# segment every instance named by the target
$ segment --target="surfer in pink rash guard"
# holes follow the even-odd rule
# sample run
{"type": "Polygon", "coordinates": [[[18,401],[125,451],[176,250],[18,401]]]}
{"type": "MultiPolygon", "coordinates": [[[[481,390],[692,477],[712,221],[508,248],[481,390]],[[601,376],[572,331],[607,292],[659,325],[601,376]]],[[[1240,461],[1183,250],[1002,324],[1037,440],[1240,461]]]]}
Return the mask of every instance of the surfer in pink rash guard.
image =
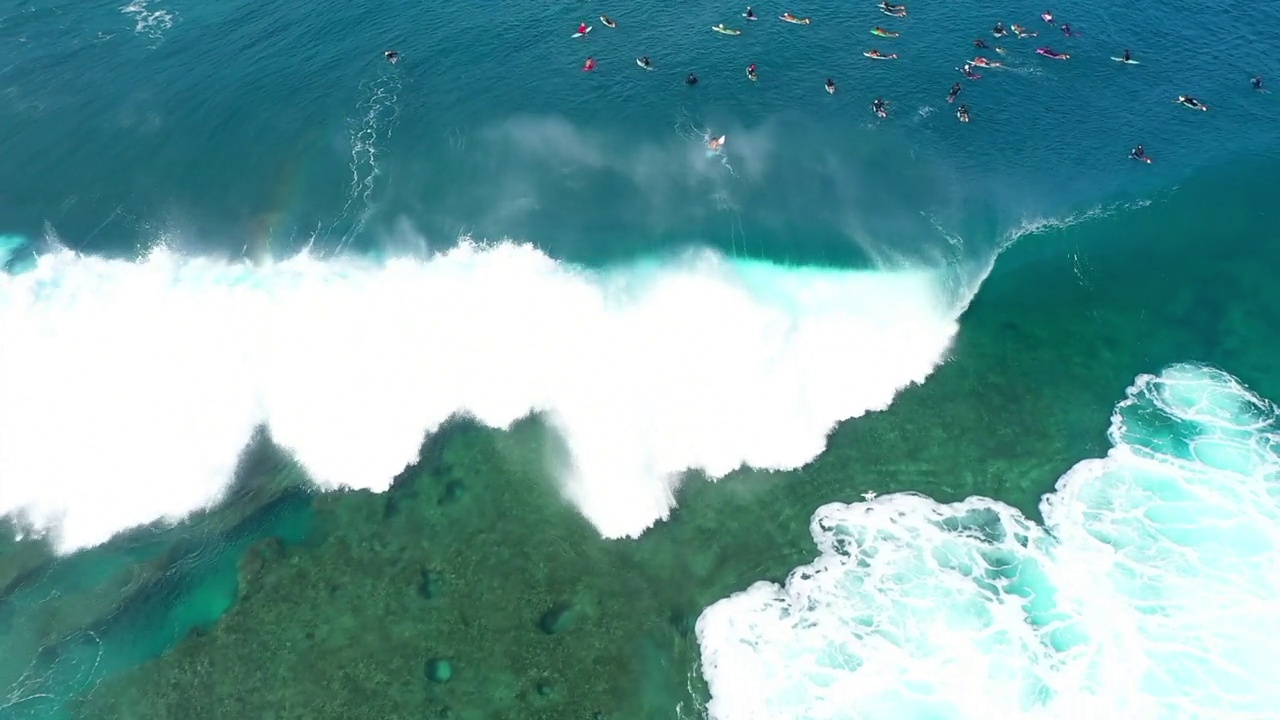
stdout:
{"type": "Polygon", "coordinates": [[[584,35],[588,32],[588,27],[585,23],[581,23],[576,32],[580,35],[584,35]]]}

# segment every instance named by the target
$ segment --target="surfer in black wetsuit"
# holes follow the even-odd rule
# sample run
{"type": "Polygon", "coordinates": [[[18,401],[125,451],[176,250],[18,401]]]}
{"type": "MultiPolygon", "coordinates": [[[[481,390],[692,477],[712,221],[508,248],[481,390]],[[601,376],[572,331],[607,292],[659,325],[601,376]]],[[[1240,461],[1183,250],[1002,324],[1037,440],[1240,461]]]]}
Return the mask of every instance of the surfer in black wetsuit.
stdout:
{"type": "Polygon", "coordinates": [[[886,103],[880,98],[876,98],[873,102],[873,112],[882,118],[887,117],[886,103]]]}
{"type": "Polygon", "coordinates": [[[647,55],[640,58],[640,63],[642,67],[649,68],[650,66],[650,61],[647,55]]]}
{"type": "Polygon", "coordinates": [[[1007,35],[1007,31],[1003,25],[1003,23],[998,21],[994,28],[992,32],[994,36],[998,37],[1002,37],[1007,35]]]}
{"type": "Polygon", "coordinates": [[[744,17],[750,20],[756,18],[754,11],[749,5],[744,13],[744,17]]]}
{"type": "Polygon", "coordinates": [[[1263,90],[1263,80],[1261,76],[1254,76],[1251,81],[1252,88],[1255,90],[1263,90]]]}
{"type": "Polygon", "coordinates": [[[1145,161],[1146,159],[1144,145],[1140,144],[1133,148],[1130,156],[1132,159],[1145,161]]]}
{"type": "Polygon", "coordinates": [[[1130,50],[1126,48],[1123,53],[1122,60],[1125,62],[1130,62],[1131,60],[1130,50]]]}
{"type": "Polygon", "coordinates": [[[826,81],[825,86],[829,94],[834,94],[836,91],[836,85],[832,78],[827,78],[826,81]]]}
{"type": "Polygon", "coordinates": [[[394,50],[388,50],[384,52],[384,56],[390,63],[395,64],[397,63],[399,56],[399,52],[394,50]]]}
{"type": "Polygon", "coordinates": [[[957,111],[957,118],[962,122],[969,122],[969,111],[966,105],[962,104],[957,111]]]}
{"type": "Polygon", "coordinates": [[[698,79],[696,75],[692,71],[685,80],[686,84],[690,86],[696,85],[698,83],[698,79]]]}
{"type": "Polygon", "coordinates": [[[1061,29],[1064,35],[1068,36],[1072,36],[1073,34],[1070,24],[1066,23],[1061,24],[1061,29]]]}
{"type": "Polygon", "coordinates": [[[981,49],[985,49],[988,47],[984,40],[978,39],[973,40],[973,47],[981,49]]]}
{"type": "Polygon", "coordinates": [[[948,95],[947,102],[951,104],[955,100],[962,89],[962,84],[958,83],[954,83],[948,95]]]}
{"type": "Polygon", "coordinates": [[[756,64],[752,63],[746,68],[746,72],[747,76],[750,80],[754,81],[758,80],[757,68],[756,64]]]}

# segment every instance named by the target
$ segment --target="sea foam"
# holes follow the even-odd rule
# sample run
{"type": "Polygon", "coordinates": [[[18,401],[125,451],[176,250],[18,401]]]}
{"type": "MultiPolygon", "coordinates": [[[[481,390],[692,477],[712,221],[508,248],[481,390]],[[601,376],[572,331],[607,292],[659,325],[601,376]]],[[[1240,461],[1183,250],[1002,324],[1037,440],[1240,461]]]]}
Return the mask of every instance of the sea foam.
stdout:
{"type": "Polygon", "coordinates": [[[1218,369],[1180,364],[1137,379],[1113,416],[1109,435],[1114,447],[1105,458],[1079,462],[1043,500],[1044,528],[1007,506],[981,497],[945,506],[916,495],[885,496],[866,503],[825,505],[812,517],[811,530],[821,553],[812,564],[794,569],[783,587],[763,581],[706,609],[696,626],[712,698],[708,708],[711,720],[1069,718],[1223,720],[1280,716],[1280,666],[1273,660],[1280,635],[1280,417],[1276,408],[1218,369]]]}
{"type": "Polygon", "coordinates": [[[0,515],[17,514],[68,551],[101,543],[121,530],[160,519],[178,518],[217,501],[231,480],[238,457],[257,427],[267,426],[275,442],[292,453],[320,486],[386,490],[394,476],[415,460],[423,437],[458,412],[500,429],[533,412],[543,413],[564,438],[569,458],[557,471],[566,495],[605,537],[636,536],[670,512],[680,471],[697,467],[718,478],[745,463],[762,469],[802,466],[823,449],[827,432],[840,420],[888,406],[898,389],[923,380],[943,358],[955,332],[960,306],[945,296],[941,276],[925,271],[884,272],[805,269],[729,259],[709,251],[606,270],[588,270],[555,261],[528,244],[463,245],[428,259],[373,260],[296,258],[257,265],[183,257],[162,249],[135,263],[59,252],[41,256],[30,271],[0,278],[0,515]]]}

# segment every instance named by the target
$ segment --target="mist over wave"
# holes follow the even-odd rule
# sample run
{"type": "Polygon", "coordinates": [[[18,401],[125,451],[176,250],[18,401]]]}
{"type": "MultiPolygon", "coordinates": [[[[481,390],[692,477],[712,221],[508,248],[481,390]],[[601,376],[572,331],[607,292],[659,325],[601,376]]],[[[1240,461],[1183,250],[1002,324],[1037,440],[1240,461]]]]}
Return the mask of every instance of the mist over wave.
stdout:
{"type": "Polygon", "coordinates": [[[1112,418],[1108,456],[1080,462],[1042,500],[1043,528],[1006,505],[982,497],[943,506],[919,495],[893,495],[851,505],[831,504],[817,509],[810,527],[821,554],[813,563],[794,569],[783,587],[765,581],[707,608],[697,623],[713,720],[764,720],[1050,718],[1259,718],[1280,716],[1280,673],[1271,658],[1280,630],[1280,586],[1275,559],[1280,542],[1280,458],[1276,454],[1280,411],[1219,369],[1180,364],[1136,380],[1112,418]]]}
{"type": "Polygon", "coordinates": [[[257,428],[265,424],[275,442],[290,451],[320,486],[383,489],[415,459],[424,435],[458,412],[500,429],[533,412],[544,414],[566,442],[567,458],[555,468],[565,495],[607,537],[635,536],[669,513],[682,471],[697,467],[718,478],[745,463],[760,468],[793,468],[815,457],[835,422],[888,406],[898,390],[927,376],[946,354],[969,294],[957,299],[954,277],[930,270],[860,271],[791,267],[726,258],[708,250],[594,271],[561,263],[524,243],[464,244],[428,258],[320,260],[305,254],[259,265],[179,255],[161,248],[135,263],[58,251],[41,256],[28,271],[0,277],[0,514],[18,514],[34,531],[51,532],[62,552],[94,545],[127,528],[163,518],[174,519],[215,502],[231,480],[238,456],[257,428]]]}

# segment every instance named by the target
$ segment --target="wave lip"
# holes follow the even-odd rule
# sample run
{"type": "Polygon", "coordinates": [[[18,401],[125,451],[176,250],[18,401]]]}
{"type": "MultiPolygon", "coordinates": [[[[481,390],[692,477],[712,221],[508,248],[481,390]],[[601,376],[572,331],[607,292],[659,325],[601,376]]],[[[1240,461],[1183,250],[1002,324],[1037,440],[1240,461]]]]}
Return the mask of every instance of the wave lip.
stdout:
{"type": "Polygon", "coordinates": [[[0,479],[0,515],[20,514],[38,530],[53,531],[63,552],[98,544],[122,530],[159,519],[176,519],[216,501],[230,481],[239,453],[262,424],[320,486],[383,489],[414,460],[425,435],[459,412],[501,429],[532,412],[543,412],[565,440],[564,493],[607,538],[637,535],[670,512],[681,472],[698,467],[717,478],[745,463],[762,468],[791,468],[813,459],[835,422],[889,405],[897,390],[925,378],[949,348],[959,312],[944,301],[942,280],[926,271],[878,272],[789,268],[702,252],[595,272],[559,263],[527,244],[466,244],[429,259],[321,260],[305,255],[259,266],[179,256],[162,249],[135,264],[60,252],[42,256],[30,272],[0,277],[0,479]]]}
{"type": "Polygon", "coordinates": [[[981,497],[945,506],[916,495],[886,496],[867,503],[825,505],[815,513],[810,528],[822,554],[812,564],[794,569],[783,587],[763,582],[708,607],[697,623],[713,720],[876,718],[1062,718],[1251,718],[1280,716],[1280,671],[1270,659],[1280,631],[1280,496],[1277,433],[1280,411],[1219,369],[1180,364],[1137,379],[1113,416],[1108,457],[1080,462],[1042,502],[1046,527],[1034,525],[1008,506],[981,497]]]}

